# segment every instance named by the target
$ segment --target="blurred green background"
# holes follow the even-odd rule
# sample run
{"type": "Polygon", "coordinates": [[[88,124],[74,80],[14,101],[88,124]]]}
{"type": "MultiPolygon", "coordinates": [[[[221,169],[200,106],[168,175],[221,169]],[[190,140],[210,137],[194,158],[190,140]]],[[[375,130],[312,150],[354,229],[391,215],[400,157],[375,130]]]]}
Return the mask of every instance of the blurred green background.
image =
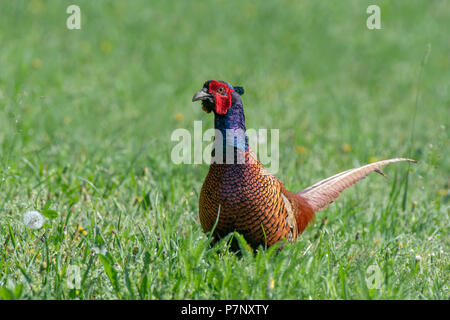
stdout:
{"type": "Polygon", "coordinates": [[[423,148],[447,130],[449,103],[449,43],[447,35],[449,7],[447,1],[414,1],[378,2],[382,12],[382,30],[368,30],[366,26],[366,9],[370,1],[313,2],[307,1],[277,1],[261,5],[256,1],[235,2],[231,1],[154,1],[150,4],[137,1],[77,1],[82,13],[82,30],[67,30],[65,1],[2,1],[1,34],[1,142],[8,140],[13,132],[20,133],[15,140],[16,151],[31,152],[57,145],[57,153],[68,152],[73,156],[83,150],[92,155],[106,151],[110,154],[156,141],[163,145],[170,145],[168,135],[176,126],[192,127],[192,120],[199,119],[212,122],[197,105],[190,102],[191,95],[208,79],[223,79],[246,88],[245,102],[248,128],[281,128],[283,145],[302,144],[316,154],[344,143],[350,143],[356,152],[370,152],[379,156],[405,155],[412,124],[412,116],[418,91],[420,95],[416,124],[414,148],[423,148]],[[419,84],[419,68],[429,44],[432,49],[419,84]]]}
{"type": "MultiPolygon", "coordinates": [[[[60,223],[75,230],[77,225],[92,225],[92,211],[106,217],[101,228],[105,232],[116,228],[118,212],[123,210],[122,225],[146,224],[145,215],[136,209],[135,201],[157,193],[164,209],[177,217],[172,231],[181,229],[198,237],[203,236],[197,220],[197,200],[199,189],[208,169],[208,165],[174,165],[170,160],[172,130],[182,127],[192,130],[194,120],[204,120],[204,128],[213,126],[212,116],[204,113],[198,104],[191,103],[192,96],[208,79],[220,79],[245,88],[243,99],[248,128],[280,128],[280,169],[277,175],[291,191],[296,191],[341,170],[384,158],[409,156],[419,160],[410,178],[407,208],[422,207],[401,220],[420,221],[428,213],[429,225],[420,231],[406,227],[397,233],[413,233],[422,241],[431,235],[448,233],[449,148],[450,68],[450,4],[446,0],[380,1],[224,1],[103,1],[11,1],[1,0],[0,5],[0,203],[3,283],[10,278],[8,248],[12,246],[6,221],[11,221],[13,232],[25,239],[33,239],[19,223],[25,209],[40,209],[47,200],[59,214],[60,223]],[[375,3],[381,7],[381,30],[368,30],[366,7],[375,3]],[[71,3],[81,7],[81,30],[68,30],[66,8],[71,3]]],[[[390,183],[371,176],[351,197],[344,194],[342,204],[348,204],[351,199],[369,206],[385,203],[390,183]]],[[[217,295],[204,293],[193,297],[265,297],[258,295],[217,295]]],[[[386,171],[391,176],[405,174],[405,166],[386,171]]],[[[50,293],[57,289],[49,286],[44,297],[66,297],[50,293]]],[[[300,297],[288,291],[272,297],[300,297]]],[[[403,297],[422,297],[413,291],[403,297]]],[[[437,247],[448,249],[448,240],[437,247]]],[[[340,215],[330,208],[326,215],[340,215]]],[[[317,297],[334,297],[324,292],[317,297]]]]}

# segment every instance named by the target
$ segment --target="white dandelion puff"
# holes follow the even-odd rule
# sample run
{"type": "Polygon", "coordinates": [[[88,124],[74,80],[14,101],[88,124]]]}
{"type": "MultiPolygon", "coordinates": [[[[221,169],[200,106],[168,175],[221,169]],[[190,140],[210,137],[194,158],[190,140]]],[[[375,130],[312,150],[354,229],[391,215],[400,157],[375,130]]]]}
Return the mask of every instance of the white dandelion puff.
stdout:
{"type": "Polygon", "coordinates": [[[45,220],[44,216],[40,213],[36,211],[29,211],[24,214],[23,221],[26,226],[27,227],[31,229],[40,229],[43,225],[45,221],[45,220]]]}

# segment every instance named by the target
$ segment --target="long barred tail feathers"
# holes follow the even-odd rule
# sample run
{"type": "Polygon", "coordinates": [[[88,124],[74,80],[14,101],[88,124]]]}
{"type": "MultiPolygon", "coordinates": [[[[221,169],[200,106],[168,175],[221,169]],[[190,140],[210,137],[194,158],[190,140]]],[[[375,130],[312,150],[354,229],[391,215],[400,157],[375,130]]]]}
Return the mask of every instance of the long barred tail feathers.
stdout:
{"type": "Polygon", "coordinates": [[[418,162],[414,160],[405,158],[395,158],[392,159],[375,162],[361,167],[352,169],[342,172],[318,182],[298,192],[298,194],[305,198],[310,206],[313,208],[314,212],[324,209],[338,198],[342,192],[344,190],[350,187],[365,177],[371,172],[376,172],[384,176],[386,175],[381,171],[381,167],[388,164],[403,161],[418,162]]]}

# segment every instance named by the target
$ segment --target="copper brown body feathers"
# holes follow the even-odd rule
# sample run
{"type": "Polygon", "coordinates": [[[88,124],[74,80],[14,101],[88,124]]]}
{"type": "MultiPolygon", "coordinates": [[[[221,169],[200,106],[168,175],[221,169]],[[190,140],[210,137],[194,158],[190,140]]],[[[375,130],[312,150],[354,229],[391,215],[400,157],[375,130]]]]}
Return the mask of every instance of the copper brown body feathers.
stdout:
{"type": "Polygon", "coordinates": [[[255,159],[247,152],[245,163],[241,164],[211,164],[209,172],[202,187],[199,201],[200,221],[204,231],[208,232],[212,230],[217,220],[217,224],[213,234],[215,238],[221,238],[233,231],[239,231],[253,248],[259,245],[271,245],[284,239],[295,240],[298,234],[304,230],[313,216],[313,210],[302,197],[286,190],[282,183],[272,175],[255,159]]]}

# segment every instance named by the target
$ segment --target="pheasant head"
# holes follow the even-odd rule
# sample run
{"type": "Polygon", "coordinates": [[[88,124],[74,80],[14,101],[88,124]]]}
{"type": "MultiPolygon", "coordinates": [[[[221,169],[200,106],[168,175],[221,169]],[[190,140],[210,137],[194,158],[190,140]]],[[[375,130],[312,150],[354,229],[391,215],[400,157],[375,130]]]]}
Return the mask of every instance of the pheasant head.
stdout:
{"type": "Polygon", "coordinates": [[[195,94],[192,100],[193,102],[198,100],[202,100],[202,109],[209,114],[212,110],[216,114],[221,115],[225,115],[228,111],[232,105],[239,101],[240,103],[240,95],[244,94],[244,89],[241,87],[235,87],[224,81],[210,80],[205,82],[202,89],[195,94]]]}
{"type": "Polygon", "coordinates": [[[215,129],[219,130],[223,139],[223,147],[230,145],[242,150],[248,151],[248,139],[246,135],[245,119],[241,96],[245,92],[242,87],[235,87],[225,81],[209,80],[204,83],[203,88],[194,95],[192,101],[202,100],[202,108],[205,112],[209,113],[213,112],[215,117],[214,121],[215,125],[215,129]]]}

